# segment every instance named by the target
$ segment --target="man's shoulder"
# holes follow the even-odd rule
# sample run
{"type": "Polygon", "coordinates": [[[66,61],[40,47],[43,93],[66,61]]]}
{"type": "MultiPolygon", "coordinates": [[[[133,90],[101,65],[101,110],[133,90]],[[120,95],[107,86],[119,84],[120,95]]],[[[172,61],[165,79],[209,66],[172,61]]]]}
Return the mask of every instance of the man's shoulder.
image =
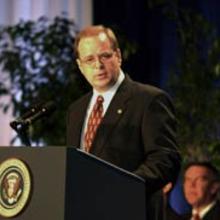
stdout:
{"type": "Polygon", "coordinates": [[[211,219],[215,220],[219,219],[220,213],[220,201],[217,201],[215,205],[212,207],[204,218],[206,220],[211,219]]]}
{"type": "Polygon", "coordinates": [[[71,103],[69,107],[69,111],[72,111],[70,110],[77,108],[75,107],[80,107],[82,106],[89,101],[92,95],[92,92],[89,92],[84,95],[80,97],[71,103]]]}
{"type": "Polygon", "coordinates": [[[149,96],[153,97],[162,95],[169,96],[166,92],[158,87],[154,86],[155,85],[146,84],[136,81],[133,80],[128,77],[127,79],[126,77],[126,81],[125,83],[132,89],[133,93],[135,93],[137,95],[149,96]]]}
{"type": "Polygon", "coordinates": [[[190,220],[191,218],[191,212],[188,213],[182,214],[181,213],[180,218],[182,220],[190,220]]]}

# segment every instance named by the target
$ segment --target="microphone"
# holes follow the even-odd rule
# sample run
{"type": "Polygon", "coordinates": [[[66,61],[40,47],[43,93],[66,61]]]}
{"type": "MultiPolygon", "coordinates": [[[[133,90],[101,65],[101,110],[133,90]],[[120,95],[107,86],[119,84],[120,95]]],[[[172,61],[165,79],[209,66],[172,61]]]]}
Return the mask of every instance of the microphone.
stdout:
{"type": "Polygon", "coordinates": [[[10,126],[14,129],[16,130],[18,125],[22,123],[23,121],[24,120],[36,113],[38,110],[39,112],[39,110],[43,104],[42,100],[41,102],[38,103],[34,105],[26,112],[21,116],[14,120],[15,121],[10,122],[10,126]]]}
{"type": "Polygon", "coordinates": [[[25,119],[31,116],[37,112],[38,110],[39,112],[39,110],[43,104],[42,100],[41,102],[38,103],[32,106],[29,110],[29,111],[26,112],[21,116],[14,120],[15,121],[10,122],[10,126],[13,128],[17,126],[16,125],[20,123],[25,119]]]}
{"type": "Polygon", "coordinates": [[[25,119],[23,123],[29,125],[41,118],[44,117],[48,116],[55,111],[56,107],[54,103],[55,102],[49,101],[51,102],[48,102],[40,108],[40,110],[35,113],[37,114],[34,114],[31,116],[25,119]]]}
{"type": "Polygon", "coordinates": [[[21,130],[24,128],[25,128],[30,125],[34,122],[38,120],[43,117],[45,117],[49,115],[53,112],[55,111],[56,107],[54,102],[50,101],[42,105],[33,107],[26,113],[21,117],[11,122],[10,121],[10,126],[17,131],[21,130]]]}

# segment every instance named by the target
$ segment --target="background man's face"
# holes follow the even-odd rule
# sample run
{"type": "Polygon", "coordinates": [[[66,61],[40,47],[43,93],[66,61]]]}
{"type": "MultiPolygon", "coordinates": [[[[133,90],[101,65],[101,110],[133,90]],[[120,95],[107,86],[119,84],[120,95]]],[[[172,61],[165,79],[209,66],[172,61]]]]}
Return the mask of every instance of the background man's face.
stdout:
{"type": "Polygon", "coordinates": [[[211,202],[213,198],[213,193],[215,193],[213,180],[213,176],[211,172],[208,168],[201,166],[196,166],[196,165],[188,168],[185,173],[184,178],[184,191],[185,197],[189,204],[196,208],[205,206],[211,202]]]}
{"type": "Polygon", "coordinates": [[[87,37],[80,40],[78,48],[79,56],[77,60],[78,65],[82,73],[87,80],[92,86],[94,88],[99,92],[103,92],[107,90],[117,81],[120,70],[121,62],[121,55],[119,49],[115,51],[111,48],[111,44],[108,38],[107,38],[104,33],[96,36],[87,37]]]}

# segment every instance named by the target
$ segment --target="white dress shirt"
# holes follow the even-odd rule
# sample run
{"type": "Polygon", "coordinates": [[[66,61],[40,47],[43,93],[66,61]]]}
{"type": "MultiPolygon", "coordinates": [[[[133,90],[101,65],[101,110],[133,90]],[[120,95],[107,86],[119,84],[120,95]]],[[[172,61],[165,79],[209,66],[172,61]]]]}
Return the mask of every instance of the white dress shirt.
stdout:
{"type": "Polygon", "coordinates": [[[103,116],[104,116],[116,92],[123,81],[125,77],[125,76],[122,70],[121,70],[119,74],[118,80],[116,82],[109,90],[102,93],[99,92],[94,89],[93,90],[93,94],[90,101],[86,114],[86,115],[82,129],[80,145],[82,150],[84,150],[84,137],[86,132],[88,120],[91,112],[96,101],[97,97],[97,96],[101,95],[104,99],[103,106],[103,116]]]}

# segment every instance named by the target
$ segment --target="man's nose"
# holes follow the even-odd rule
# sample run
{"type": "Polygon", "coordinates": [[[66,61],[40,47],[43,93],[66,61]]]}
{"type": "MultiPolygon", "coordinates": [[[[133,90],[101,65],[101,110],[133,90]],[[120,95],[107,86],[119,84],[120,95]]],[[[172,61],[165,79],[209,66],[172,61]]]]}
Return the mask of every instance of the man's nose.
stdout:
{"type": "Polygon", "coordinates": [[[95,60],[94,65],[96,68],[100,68],[104,66],[103,63],[103,62],[100,57],[97,57],[95,60]]]}
{"type": "Polygon", "coordinates": [[[196,178],[195,180],[191,180],[190,183],[191,188],[192,187],[196,187],[196,182],[197,184],[196,178]]]}

